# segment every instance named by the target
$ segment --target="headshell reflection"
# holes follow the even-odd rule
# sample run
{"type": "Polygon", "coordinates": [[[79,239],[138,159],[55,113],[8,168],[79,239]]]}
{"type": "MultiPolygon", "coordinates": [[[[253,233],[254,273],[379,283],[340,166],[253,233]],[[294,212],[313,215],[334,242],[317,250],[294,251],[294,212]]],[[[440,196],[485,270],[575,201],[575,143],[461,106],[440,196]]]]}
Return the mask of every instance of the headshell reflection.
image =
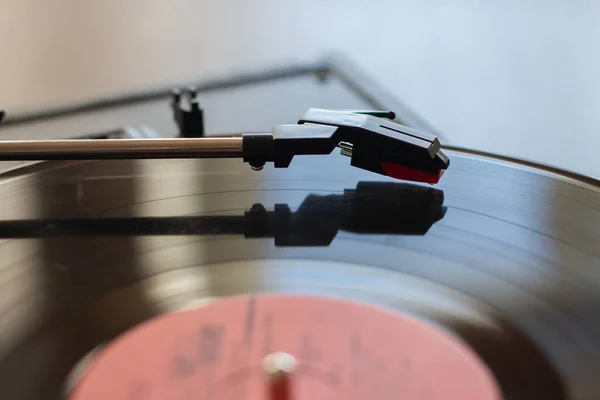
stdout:
{"type": "Polygon", "coordinates": [[[355,188],[345,190],[340,194],[308,194],[295,212],[286,204],[275,204],[273,210],[269,210],[261,203],[252,205],[242,216],[195,216],[55,219],[10,220],[0,221],[0,238],[38,238],[80,236],[139,236],[162,235],[242,235],[247,238],[274,238],[276,246],[329,246],[339,231],[363,234],[424,235],[434,223],[443,218],[445,212],[443,191],[425,186],[404,183],[386,182],[359,182],[355,188]]]}

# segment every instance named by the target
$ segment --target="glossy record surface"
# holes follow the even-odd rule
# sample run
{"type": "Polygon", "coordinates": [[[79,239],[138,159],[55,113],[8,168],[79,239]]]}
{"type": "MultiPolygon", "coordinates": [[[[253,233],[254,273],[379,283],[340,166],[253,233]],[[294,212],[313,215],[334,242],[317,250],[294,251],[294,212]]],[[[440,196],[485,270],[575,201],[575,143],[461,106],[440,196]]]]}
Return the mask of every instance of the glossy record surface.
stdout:
{"type": "Polygon", "coordinates": [[[301,225],[301,233],[279,228],[286,240],[264,237],[250,238],[245,220],[238,220],[257,203],[271,212],[285,203],[293,214],[309,196],[341,196],[343,208],[353,203],[344,190],[356,190],[358,182],[374,182],[388,179],[350,167],[348,158],[337,155],[296,158],[288,169],[252,171],[239,160],[170,160],[45,163],[3,174],[0,184],[0,209],[5,237],[9,221],[35,219],[84,219],[169,217],[234,217],[191,232],[174,223],[170,232],[152,230],[122,237],[110,231],[98,236],[61,232],[61,225],[47,227],[45,237],[4,239],[0,243],[0,358],[0,386],[6,399],[60,398],[70,369],[89,351],[151,316],[201,303],[222,296],[255,292],[324,294],[353,299],[411,313],[445,327],[468,343],[489,366],[508,399],[596,399],[600,394],[597,374],[600,369],[598,306],[600,302],[600,207],[598,186],[534,169],[449,151],[453,163],[437,189],[443,190],[445,211],[417,207],[430,188],[417,186],[399,198],[381,191],[362,192],[363,206],[382,198],[384,205],[361,215],[361,206],[331,222],[322,215],[328,201],[316,201],[302,212],[315,215],[337,233],[328,244],[298,243],[315,231],[301,225]],[[379,226],[380,234],[362,234],[367,219],[380,223],[390,218],[398,223],[379,226]],[[392,207],[396,204],[427,220],[424,224],[392,207]]]}

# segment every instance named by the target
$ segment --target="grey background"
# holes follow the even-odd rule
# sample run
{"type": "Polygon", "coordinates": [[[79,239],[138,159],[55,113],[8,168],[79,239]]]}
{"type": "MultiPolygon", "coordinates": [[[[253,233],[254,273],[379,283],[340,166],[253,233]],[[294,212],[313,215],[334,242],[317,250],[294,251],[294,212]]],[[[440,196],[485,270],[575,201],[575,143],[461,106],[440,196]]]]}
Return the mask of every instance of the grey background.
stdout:
{"type": "Polygon", "coordinates": [[[0,103],[5,109],[20,111],[130,91],[179,81],[184,82],[297,61],[311,61],[333,50],[347,55],[446,135],[450,143],[551,164],[598,177],[600,173],[597,157],[600,93],[600,50],[596,42],[600,32],[600,3],[592,0],[498,1],[457,0],[387,1],[329,0],[280,1],[272,0],[239,1],[137,0],[75,1],[0,0],[0,103]]]}

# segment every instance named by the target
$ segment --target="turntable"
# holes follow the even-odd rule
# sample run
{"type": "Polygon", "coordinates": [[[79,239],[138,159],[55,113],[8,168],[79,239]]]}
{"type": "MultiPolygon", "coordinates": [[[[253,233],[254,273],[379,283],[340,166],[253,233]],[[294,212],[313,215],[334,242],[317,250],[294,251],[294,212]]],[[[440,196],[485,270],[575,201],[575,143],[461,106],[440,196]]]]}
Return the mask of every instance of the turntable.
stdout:
{"type": "Polygon", "coordinates": [[[379,399],[519,399],[600,399],[600,323],[596,315],[600,302],[600,182],[550,167],[443,145],[443,137],[404,107],[340,64],[299,67],[197,85],[174,96],[167,89],[28,115],[9,114],[0,127],[0,159],[13,160],[0,175],[0,387],[3,399],[379,399]],[[243,136],[214,132],[245,132],[243,136]]]}

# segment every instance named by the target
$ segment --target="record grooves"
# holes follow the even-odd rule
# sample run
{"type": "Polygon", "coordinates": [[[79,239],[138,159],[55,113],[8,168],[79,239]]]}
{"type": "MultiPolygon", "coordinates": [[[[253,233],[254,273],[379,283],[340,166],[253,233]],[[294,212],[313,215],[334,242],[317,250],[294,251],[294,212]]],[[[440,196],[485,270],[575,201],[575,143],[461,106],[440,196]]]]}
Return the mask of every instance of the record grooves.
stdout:
{"type": "Polygon", "coordinates": [[[453,164],[437,188],[374,179],[372,174],[346,168],[346,157],[295,159],[291,179],[285,171],[267,168],[257,174],[235,160],[113,161],[40,165],[12,172],[0,184],[2,254],[2,328],[0,378],[6,398],[30,399],[59,397],[71,368],[89,351],[153,316],[226,296],[260,292],[325,295],[378,305],[413,315],[445,328],[466,343],[489,368],[506,399],[593,399],[600,391],[595,374],[600,365],[597,337],[600,326],[596,316],[600,279],[598,250],[600,218],[597,201],[600,190],[568,178],[470,155],[450,152],[453,164]]]}
{"type": "Polygon", "coordinates": [[[12,400],[179,399],[231,399],[260,398],[266,400],[341,399],[468,400],[600,400],[600,228],[600,180],[524,160],[441,144],[450,141],[435,129],[343,58],[338,57],[314,64],[298,65],[203,82],[183,90],[165,88],[25,115],[10,109],[0,127],[0,159],[0,181],[0,398],[12,400]]]}

